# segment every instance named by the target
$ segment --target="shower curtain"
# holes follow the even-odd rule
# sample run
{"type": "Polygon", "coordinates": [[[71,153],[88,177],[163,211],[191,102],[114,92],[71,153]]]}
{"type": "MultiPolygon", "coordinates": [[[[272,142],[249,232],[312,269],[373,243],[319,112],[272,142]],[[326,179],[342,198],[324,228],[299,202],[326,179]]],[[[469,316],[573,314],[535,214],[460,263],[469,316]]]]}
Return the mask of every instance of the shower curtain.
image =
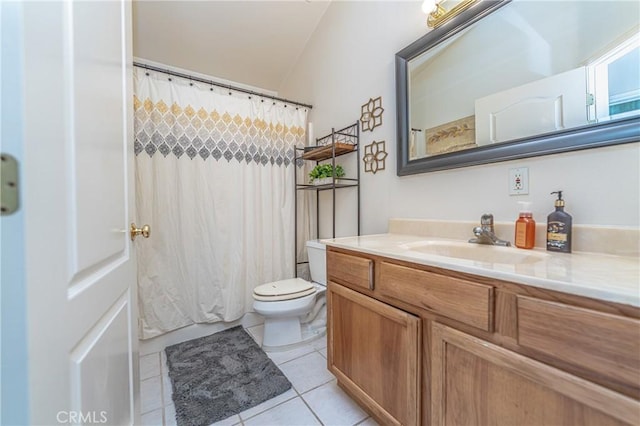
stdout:
{"type": "Polygon", "coordinates": [[[136,197],[137,217],[140,222],[152,224],[152,237],[137,244],[139,304],[141,323],[140,337],[147,339],[190,324],[237,320],[252,309],[252,291],[257,285],[294,276],[294,146],[304,146],[307,120],[307,109],[272,101],[134,67],[134,111],[136,197]]]}

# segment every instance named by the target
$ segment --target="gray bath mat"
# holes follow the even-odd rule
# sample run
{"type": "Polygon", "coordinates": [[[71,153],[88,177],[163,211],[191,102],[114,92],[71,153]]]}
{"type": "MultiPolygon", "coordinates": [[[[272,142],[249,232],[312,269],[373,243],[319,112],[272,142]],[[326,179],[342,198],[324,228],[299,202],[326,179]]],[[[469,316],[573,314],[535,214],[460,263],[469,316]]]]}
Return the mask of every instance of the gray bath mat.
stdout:
{"type": "Polygon", "coordinates": [[[170,346],[165,349],[169,373],[173,388],[173,398],[178,426],[196,426],[207,425],[234,415],[274,397],[291,388],[291,383],[261,349],[242,327],[238,326],[215,334],[170,346]]]}

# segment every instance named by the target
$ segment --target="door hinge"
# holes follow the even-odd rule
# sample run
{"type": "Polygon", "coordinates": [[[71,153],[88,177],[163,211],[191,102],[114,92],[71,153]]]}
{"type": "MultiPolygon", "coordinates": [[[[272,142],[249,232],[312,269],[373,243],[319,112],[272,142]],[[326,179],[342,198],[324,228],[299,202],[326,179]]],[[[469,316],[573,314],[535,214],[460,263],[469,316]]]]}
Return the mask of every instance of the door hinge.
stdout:
{"type": "Polygon", "coordinates": [[[593,94],[589,93],[587,93],[586,96],[586,106],[591,106],[595,104],[595,99],[593,94]]]}
{"type": "Polygon", "coordinates": [[[0,153],[0,211],[2,216],[9,215],[17,211],[19,207],[18,174],[18,162],[14,157],[8,154],[0,153]]]}

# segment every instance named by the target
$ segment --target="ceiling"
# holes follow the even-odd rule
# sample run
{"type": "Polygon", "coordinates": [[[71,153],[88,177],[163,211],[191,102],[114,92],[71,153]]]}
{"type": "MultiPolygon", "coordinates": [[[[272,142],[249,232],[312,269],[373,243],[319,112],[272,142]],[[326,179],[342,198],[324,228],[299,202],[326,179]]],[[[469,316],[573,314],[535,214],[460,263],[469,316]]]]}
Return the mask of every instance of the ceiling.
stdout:
{"type": "Polygon", "coordinates": [[[278,91],[296,63],[309,39],[329,5],[331,1],[246,1],[242,0],[230,1],[157,1],[135,0],[133,4],[133,53],[136,57],[272,91],[278,91]]]}

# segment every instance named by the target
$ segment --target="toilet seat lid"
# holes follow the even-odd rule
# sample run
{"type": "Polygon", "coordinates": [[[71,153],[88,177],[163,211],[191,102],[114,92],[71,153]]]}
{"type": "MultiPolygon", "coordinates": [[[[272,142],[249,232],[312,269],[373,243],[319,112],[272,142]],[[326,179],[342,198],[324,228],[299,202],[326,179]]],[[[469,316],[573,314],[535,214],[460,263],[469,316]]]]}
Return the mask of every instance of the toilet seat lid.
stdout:
{"type": "Polygon", "coordinates": [[[254,299],[259,300],[267,301],[288,300],[305,296],[314,293],[316,290],[313,284],[300,278],[294,278],[285,280],[277,281],[261,285],[254,289],[254,299]]]}

